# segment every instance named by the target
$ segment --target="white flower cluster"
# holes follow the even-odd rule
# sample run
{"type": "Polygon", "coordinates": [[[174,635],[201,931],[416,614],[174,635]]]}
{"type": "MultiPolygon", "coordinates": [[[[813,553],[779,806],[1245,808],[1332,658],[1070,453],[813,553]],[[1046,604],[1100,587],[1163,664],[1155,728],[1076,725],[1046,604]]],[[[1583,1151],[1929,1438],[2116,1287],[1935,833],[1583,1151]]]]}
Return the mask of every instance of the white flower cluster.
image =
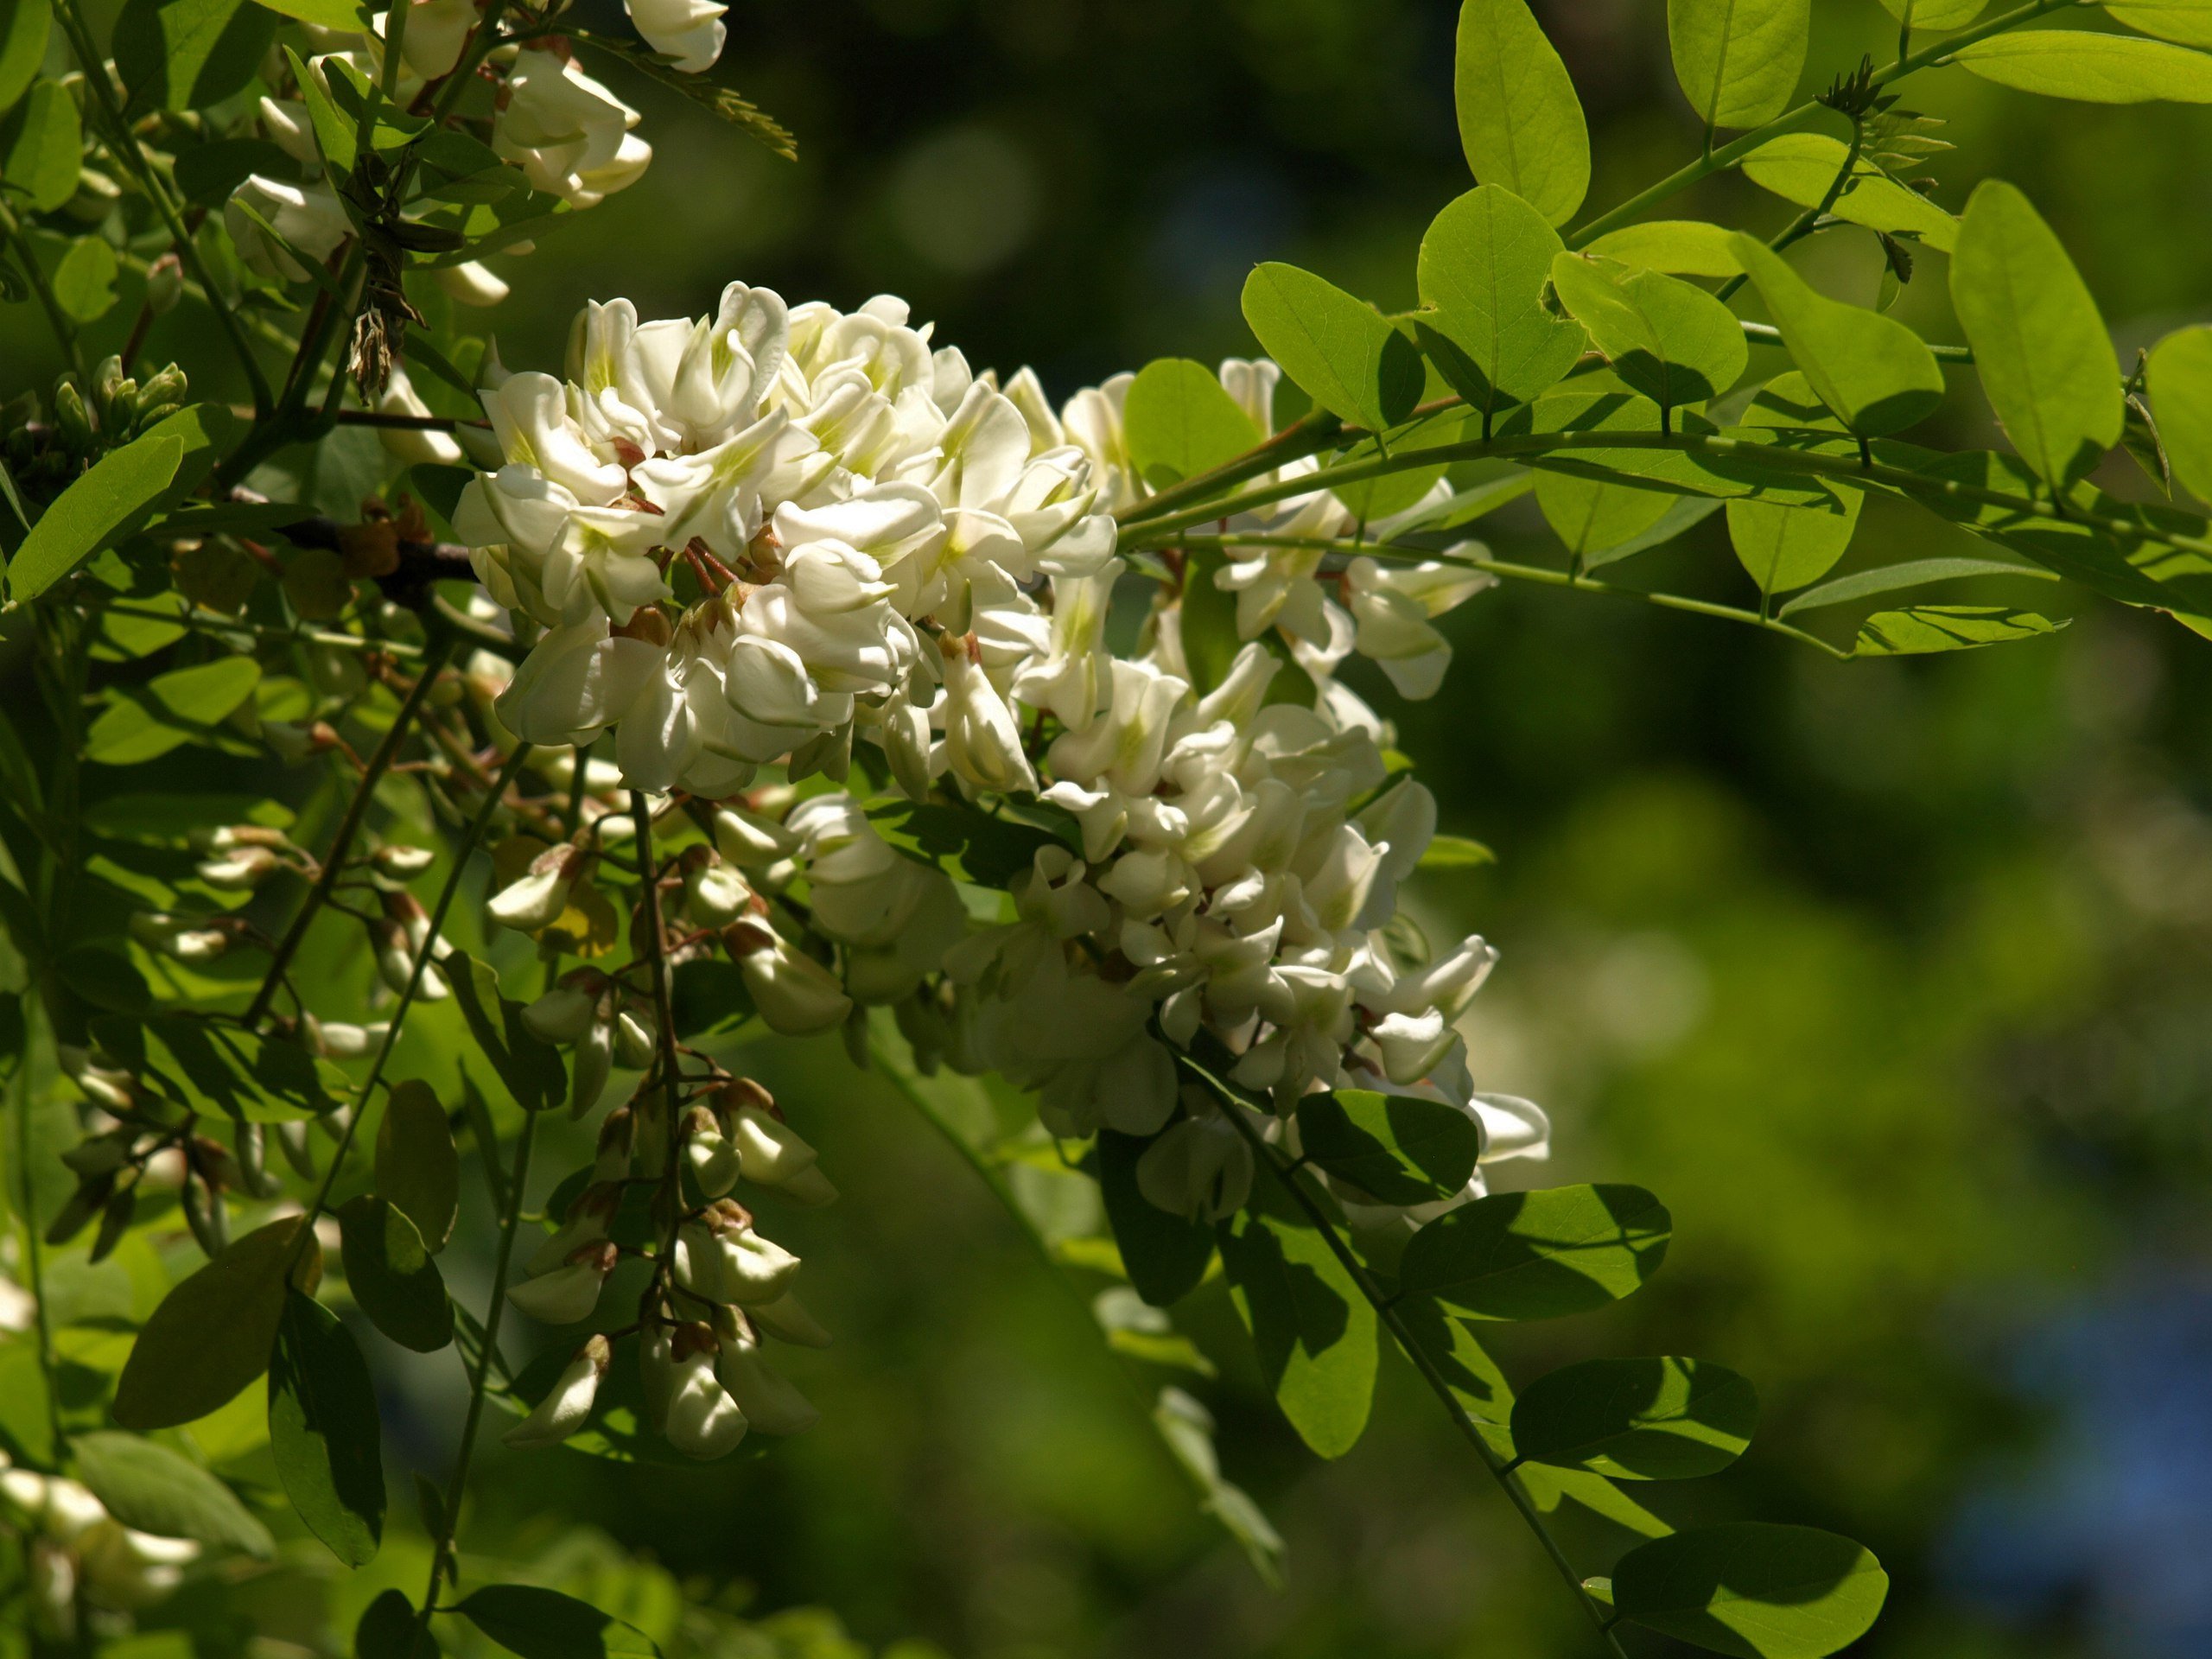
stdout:
{"type": "MultiPolygon", "coordinates": [[[[577,65],[565,42],[550,40],[499,46],[486,60],[503,72],[490,130],[490,146],[499,157],[521,169],[530,188],[585,209],[637,181],[652,160],[652,146],[636,133],[639,114],[577,65]]],[[[332,183],[320,177],[323,161],[304,99],[262,97],[257,110],[263,131],[306,170],[311,181],[302,185],[255,174],[238,187],[226,209],[226,227],[248,268],[270,281],[307,281],[300,255],[321,262],[353,233],[346,213],[332,183]]],[[[410,111],[423,90],[454,73],[484,14],[479,0],[410,0],[398,48],[397,105],[410,111]]],[[[683,73],[698,73],[714,66],[725,43],[724,5],[715,0],[625,0],[632,24],[649,47],[683,73]]],[[[365,31],[306,26],[316,52],[306,63],[327,95],[334,60],[370,86],[380,86],[395,13],[373,13],[365,31]]],[[[442,287],[463,304],[493,305],[506,296],[507,285],[480,264],[468,262],[437,270],[442,287]]]]}
{"type": "Polygon", "coordinates": [[[200,1545],[188,1540],[157,1536],[127,1528],[114,1518],[92,1491],[75,1480],[14,1467],[0,1452],[0,1513],[26,1541],[22,1557],[30,1621],[46,1637],[75,1641],[74,1611],[79,1593],[107,1608],[130,1611],[162,1600],[179,1586],[184,1567],[200,1557],[200,1545]]]}
{"type": "MultiPolygon", "coordinates": [[[[1287,1109],[1315,1088],[1414,1090],[1457,1105],[1484,1128],[1487,1157],[1543,1154],[1548,1130],[1534,1106],[1475,1094],[1455,1024],[1493,960],[1479,938],[1432,957],[1391,927],[1398,889],[1434,833],[1435,803],[1418,783],[1389,778],[1382,721],[1332,672],[1355,649],[1375,658],[1404,694],[1433,694],[1450,653],[1431,620],[1489,582],[1453,563],[1323,570],[1321,552],[1268,546],[1221,571],[1248,641],[1217,687],[1200,695],[1185,664],[1179,606],[1156,603],[1141,653],[1117,657],[1105,639],[1121,562],[1109,508],[1141,496],[1121,430],[1126,377],[1052,411],[1032,374],[978,374],[886,297],[849,315],[734,283],[712,317],[639,323],[627,302],[588,307],[573,330],[566,375],[505,374],[484,400],[507,464],[469,485],[455,518],[482,581],[536,639],[496,708],[515,736],[537,744],[587,744],[611,729],[622,775],[632,787],[729,801],[764,764],[843,779],[859,734],[907,799],[1033,796],[1069,826],[1013,887],[1011,918],[979,929],[950,879],[887,845],[850,795],[814,795],[780,817],[731,804],[716,818],[718,856],[749,877],[745,899],[694,919],[719,930],[769,1026],[792,1033],[838,1027],[858,1003],[893,1004],[925,1052],[1033,1088],[1053,1132],[1156,1134],[1186,1115],[1147,1154],[1145,1191],[1185,1212],[1234,1207],[1243,1137],[1178,1076],[1173,1050],[1210,1033],[1239,1084],[1287,1109]],[[780,934],[753,896],[804,874],[812,931],[838,948],[836,971],[780,934]],[[1287,656],[1313,690],[1269,702],[1287,656]],[[671,616],[678,568],[699,597],[671,616]]],[[[1350,532],[1351,512],[1318,491],[1269,512],[1262,526],[1305,540],[1350,532]]],[[[1278,371],[1266,362],[1225,364],[1223,382],[1268,427],[1278,371]]]]}

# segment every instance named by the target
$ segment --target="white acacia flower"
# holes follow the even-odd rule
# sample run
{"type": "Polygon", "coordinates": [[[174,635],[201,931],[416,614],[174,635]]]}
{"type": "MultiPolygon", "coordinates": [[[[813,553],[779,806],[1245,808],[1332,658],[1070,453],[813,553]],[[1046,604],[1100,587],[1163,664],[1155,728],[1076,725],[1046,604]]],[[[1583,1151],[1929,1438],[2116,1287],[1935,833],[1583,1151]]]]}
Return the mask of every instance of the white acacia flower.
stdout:
{"type": "Polygon", "coordinates": [[[251,174],[236,188],[226,206],[224,224],[245,264],[256,274],[270,281],[299,282],[308,280],[309,271],[296,255],[321,264],[352,234],[352,225],[334,191],[324,184],[298,186],[251,174]]]}
{"type": "Polygon", "coordinates": [[[577,1351],[546,1395],[523,1421],[507,1432],[504,1443],[515,1447],[532,1447],[559,1444],[588,1422],[600,1383],[611,1360],[611,1347],[605,1335],[593,1334],[577,1351]]]}
{"type": "Polygon", "coordinates": [[[728,7],[709,0],[625,0],[632,24],[655,51],[675,59],[671,67],[683,73],[698,73],[713,66],[721,54],[726,39],[726,26],[721,20],[728,7]]]}
{"type": "Polygon", "coordinates": [[[639,122],[639,114],[559,52],[525,45],[506,78],[493,125],[492,148],[505,159],[519,164],[531,188],[562,196],[576,207],[587,207],[636,181],[651,160],[651,148],[630,133],[639,122]]]}

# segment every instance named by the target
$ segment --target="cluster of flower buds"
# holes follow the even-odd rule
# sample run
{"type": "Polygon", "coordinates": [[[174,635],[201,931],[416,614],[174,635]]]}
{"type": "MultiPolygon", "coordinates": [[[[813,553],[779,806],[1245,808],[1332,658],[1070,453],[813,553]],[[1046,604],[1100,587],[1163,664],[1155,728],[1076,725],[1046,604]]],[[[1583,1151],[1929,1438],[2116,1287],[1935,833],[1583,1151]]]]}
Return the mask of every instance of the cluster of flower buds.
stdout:
{"type": "Polygon", "coordinates": [[[647,999],[599,969],[586,967],[572,970],[523,1011],[524,1024],[543,1042],[572,1050],[570,1109],[580,1118],[597,1106],[614,1065],[641,1071],[654,1064],[660,1039],[655,1014],[647,999]]]}
{"type": "MultiPolygon", "coordinates": [[[[810,1427],[816,1412],[761,1353],[765,1337],[810,1346],[826,1345],[830,1338],[792,1293],[800,1258],[759,1232],[753,1215],[734,1195],[741,1183],[805,1205],[828,1205],[837,1197],[810,1147],[791,1128],[766,1090],[747,1079],[709,1079],[671,1122],[664,1090],[649,1089],[606,1118],[588,1179],[508,1294],[524,1312],[550,1324],[573,1324],[592,1317],[608,1280],[626,1255],[649,1258],[651,1272],[631,1333],[636,1334],[647,1421],[683,1454],[710,1459],[733,1450],[750,1429],[776,1435],[810,1427]],[[622,1237],[626,1193],[639,1185],[652,1188],[650,1247],[622,1237]]],[[[588,1419],[613,1352],[609,1334],[588,1337],[548,1393],[506,1438],[516,1446],[551,1445],[576,1432],[588,1419]]]]}
{"type": "Polygon", "coordinates": [[[5,1453],[0,1452],[0,1514],[22,1541],[21,1560],[26,1633],[34,1643],[77,1646],[80,1640],[79,1605],[126,1613],[158,1604],[179,1586],[185,1568],[199,1558],[202,1547],[194,1541],[143,1533],[118,1522],[89,1489],[73,1479],[12,1466],[5,1453]]]}
{"type": "Polygon", "coordinates": [[[86,386],[74,373],[65,373],[55,382],[49,410],[42,410],[35,391],[24,393],[0,409],[0,453],[17,490],[33,502],[50,500],[106,451],[131,440],[182,408],[189,394],[188,378],[174,363],[141,382],[124,374],[120,357],[111,356],[100,364],[86,386]]]}

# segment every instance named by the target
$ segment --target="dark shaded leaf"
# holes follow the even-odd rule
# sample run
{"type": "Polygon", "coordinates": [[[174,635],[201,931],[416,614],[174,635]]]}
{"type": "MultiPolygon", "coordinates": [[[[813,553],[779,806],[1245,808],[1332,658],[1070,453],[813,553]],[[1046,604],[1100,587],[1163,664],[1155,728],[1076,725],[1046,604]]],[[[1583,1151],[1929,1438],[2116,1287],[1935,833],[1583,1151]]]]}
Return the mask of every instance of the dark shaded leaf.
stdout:
{"type": "Polygon", "coordinates": [[[1516,1453],[1529,1461],[1584,1468],[1615,1479],[1687,1479],[1716,1472],[1733,1462],[1748,1446],[1759,1416],[1757,1395],[1749,1381],[1732,1370],[1692,1358],[1655,1357],[1591,1361],[1554,1371],[1527,1389],[1512,1412],[1512,1433],[1516,1453]]]}
{"type": "Polygon", "coordinates": [[[312,1298],[294,1290],[286,1300],[270,1363],[268,1414],[270,1450],[284,1491],[308,1529],[350,1567],[365,1566],[378,1550],[386,1505],[379,1419],[372,1382],[356,1344],[335,1315],[312,1298]]]}
{"type": "Polygon", "coordinates": [[[1603,1184],[1491,1195],[1446,1214],[1418,1230],[1408,1244],[1399,1269],[1402,1287],[1408,1294],[1432,1294],[1446,1306],[1482,1319],[1521,1320],[1552,1318],[1592,1310],[1632,1293],[1656,1271],[1664,1256],[1672,1226],[1669,1212],[1650,1192],[1629,1185],[1603,1184]]]}
{"type": "Polygon", "coordinates": [[[296,1216],[270,1224],[235,1242],[227,1250],[175,1286],[156,1308],[138,1336],[120,1377],[113,1407],[114,1420],[124,1427],[143,1431],[183,1425],[219,1408],[266,1370],[283,1309],[288,1281],[310,1289],[321,1276],[320,1251],[304,1217],[296,1216]]]}
{"type": "Polygon", "coordinates": [[[1306,1096],[1299,1103],[1296,1115],[1302,1154],[1332,1175],[1348,1181],[1384,1205],[1407,1205],[1432,1202],[1461,1191],[1472,1173],[1482,1147],[1481,1131],[1472,1118],[1443,1102],[1353,1089],[1306,1096]]]}
{"type": "Polygon", "coordinates": [[[420,1352],[435,1352],[453,1339],[452,1308],[442,1278],[412,1220],[387,1198],[376,1195],[361,1195],[337,1210],[341,1229],[342,1258],[348,1284],[358,1305],[380,1332],[402,1345],[420,1352]]]}
{"type": "Polygon", "coordinates": [[[1213,1225],[1170,1214],[1150,1204],[1138,1189],[1135,1171],[1138,1160],[1150,1143],[1143,1138],[1103,1129],[1097,1141],[1098,1179],[1104,1206],[1129,1282],[1145,1303],[1165,1308],[1185,1296],[1203,1280],[1216,1246],[1213,1225]]]}

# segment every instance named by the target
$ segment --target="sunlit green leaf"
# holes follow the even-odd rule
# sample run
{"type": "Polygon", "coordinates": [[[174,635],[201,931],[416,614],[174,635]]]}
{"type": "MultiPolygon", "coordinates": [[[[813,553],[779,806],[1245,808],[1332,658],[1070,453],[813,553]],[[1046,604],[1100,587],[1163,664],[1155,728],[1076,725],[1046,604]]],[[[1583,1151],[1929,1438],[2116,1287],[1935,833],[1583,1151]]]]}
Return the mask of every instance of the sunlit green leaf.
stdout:
{"type": "Polygon", "coordinates": [[[2048,582],[2059,580],[2055,574],[2035,566],[1987,559],[1950,557],[1907,562],[1854,573],[1822,584],[1795,597],[1779,609],[1784,618],[1808,610],[1850,603],[1886,593],[1959,579],[1987,576],[2024,577],[2048,582]]]}
{"type": "Polygon", "coordinates": [[[2024,194],[2003,181],[1988,180],[1977,188],[1967,210],[1949,278],[1954,306],[1972,346],[1984,389],[2015,448],[2043,478],[2059,489],[2087,474],[2120,438],[2126,412],[2117,358],[2096,304],[2064,248],[2024,194]]]}
{"type": "Polygon", "coordinates": [[[1562,304],[1582,323],[1618,378],[1667,410],[1713,398],[1736,384],[1749,360],[1739,322],[1727,308],[1700,288],[1661,273],[1583,254],[1562,252],[1552,262],[1551,280],[1562,304]]]}
{"type": "Polygon", "coordinates": [[[1464,0],[1459,20],[1455,51],[1455,103],[1462,146],[1471,169],[1479,183],[1501,185],[1528,203],[1552,226],[1562,224],[1578,211],[1588,190],[1591,162],[1586,124],[1573,83],[1563,63],[1522,0],[1464,0]]]}
{"type": "Polygon", "coordinates": [[[118,1425],[142,1432],[181,1425],[219,1409],[266,1370],[285,1302],[288,1281],[308,1289],[320,1276],[320,1253],[305,1216],[293,1216],[268,1224],[234,1242],[227,1250],[176,1285],[159,1304],[138,1335],[118,1382],[112,1413],[118,1425]]]}
{"type": "Polygon", "coordinates": [[[2079,30],[2018,30],[1974,41],[1959,49],[1954,60],[1974,74],[2016,90],[2069,100],[2120,105],[2154,101],[2212,103],[2212,55],[2165,41],[2111,33],[2079,30]]]}
{"type": "Polygon", "coordinates": [[[1509,404],[1529,401],[1555,384],[1573,367],[1586,342],[1580,324],[1545,309],[1542,293],[1561,242],[1549,223],[1520,198],[1499,185],[1485,185],[1460,196],[1437,215],[1421,240],[1417,270],[1421,297],[1427,309],[1415,316],[1421,340],[1445,378],[1487,418],[1509,404]]]}
{"type": "Polygon", "coordinates": [[[264,1559],[275,1553],[270,1534],[219,1478],[166,1446],[130,1433],[103,1431],[75,1436],[70,1444],[82,1479],[117,1521],[136,1530],[161,1537],[190,1540],[216,1549],[235,1549],[264,1559]]]}
{"type": "Polygon", "coordinates": [[[1166,359],[1147,365],[1130,385],[1122,413],[1130,461],[1141,477],[1157,488],[1212,470],[1255,448],[1263,436],[1249,414],[1224,390],[1218,377],[1203,365],[1186,359],[1166,359]]]}
{"type": "Polygon", "coordinates": [[[295,19],[334,30],[352,31],[361,29],[370,9],[349,0],[258,0],[270,10],[295,19]]]}
{"type": "Polygon", "coordinates": [[[1462,1191],[1472,1173],[1482,1147],[1481,1131],[1466,1114],[1440,1101],[1360,1090],[1338,1090],[1303,1097],[1296,1110],[1301,1154],[1332,1176],[1346,1181],[1384,1205],[1408,1205],[1432,1202],[1462,1191]]]}
{"type": "Polygon", "coordinates": [[[1236,1306],[1251,1334],[1262,1372],[1284,1414],[1309,1448],[1323,1458],[1341,1457],[1357,1442],[1369,1418],[1379,1355],[1376,1312],[1318,1230],[1301,1217],[1249,1208],[1219,1228],[1220,1249],[1236,1306]]]}
{"type": "Polygon", "coordinates": [[[1810,0],[1668,0],[1669,40],[1677,78],[1692,107],[1709,127],[1742,129],[1761,126],[1780,115],[1790,104],[1805,60],[1810,22],[1810,0]]]}
{"type": "Polygon", "coordinates": [[[247,1030],[233,1023],[165,1014],[141,1020],[117,1015],[92,1020],[90,1029],[100,1052],[189,1111],[207,1116],[270,1122],[324,1115],[345,1104],[352,1089],[345,1073],[332,1063],[310,1053],[295,1039],[247,1030]]]}
{"type": "Polygon", "coordinates": [[[1934,30],[1955,29],[1975,20],[1986,8],[1989,0],[1883,0],[1884,4],[1892,15],[1903,20],[1909,11],[1915,29],[1934,30]]]}
{"type": "Polygon", "coordinates": [[[73,242],[52,274],[51,282],[56,302],[64,313],[81,325],[96,321],[113,308],[117,298],[115,285],[118,268],[114,249],[99,236],[84,236],[73,242]]]}
{"type": "Polygon", "coordinates": [[[1871,1628],[1886,1599],[1888,1580],[1873,1554],[1852,1540],[1809,1528],[1738,1522],[1688,1531],[1639,1547],[1620,1560],[1611,1572],[1613,1601],[1620,1617],[1711,1650],[1746,1659],[1821,1659],[1847,1646],[1871,1628]]]}
{"type": "Polygon", "coordinates": [[[2148,365],[2148,390],[2169,461],[2176,478],[2197,499],[2212,504],[2212,326],[2199,325],[2166,336],[2151,353],[2148,365]]]}
{"type": "Polygon", "coordinates": [[[0,114],[10,110],[31,86],[42,67],[52,20],[51,0],[0,0],[0,114]]]}
{"type": "Polygon", "coordinates": [[[1726,226],[1700,220],[1659,220],[1630,225],[1596,238],[1585,250],[1591,254],[1678,276],[1727,278],[1741,275],[1743,267],[1732,246],[1735,232],[1726,226]]]}
{"type": "Polygon", "coordinates": [[[1889,656],[1947,652],[2005,643],[2050,634],[2062,626],[2036,613],[1999,607],[1919,606],[1873,614],[1862,624],[1853,654],[1860,656],[1889,656]]]}
{"type": "Polygon", "coordinates": [[[1446,835],[1433,836],[1415,868],[1424,870],[1446,870],[1479,868],[1497,862],[1497,855],[1488,846],[1466,837],[1446,835]]]}
{"type": "Polygon", "coordinates": [[[32,86],[29,95],[0,126],[0,181],[11,194],[40,212],[53,212],[69,203],[79,188],[83,136],[77,108],[66,88],[57,80],[47,79],[32,86]]]}
{"type": "MultiPolygon", "coordinates": [[[[1878,231],[1911,233],[1942,251],[1955,247],[1960,222],[1938,205],[1883,175],[1871,162],[1862,159],[1855,165],[1852,183],[1831,209],[1836,218],[1878,231]]],[[[1825,134],[1801,132],[1783,134],[1760,146],[1741,163],[1742,171],[1753,182],[1802,207],[1815,207],[1823,201],[1850,154],[1845,142],[1825,134]]]]}
{"type": "MultiPolygon", "coordinates": [[[[1863,492],[1830,480],[1822,480],[1826,499],[1796,507],[1758,499],[1728,502],[1730,540],[1740,563],[1764,594],[1784,593],[1816,581],[1834,567],[1848,547],[1863,505],[1863,492]]],[[[1776,430],[1843,432],[1841,423],[1815,396],[1806,375],[1792,372],[1780,376],[1763,388],[1736,432],[1758,441],[1776,430]]]]}
{"type": "Polygon", "coordinates": [[[2107,0],[2104,8],[2108,14],[2127,26],[2158,38],[2195,47],[2212,48],[2212,0],[2107,0]]]}
{"type": "Polygon", "coordinates": [[[10,593],[18,602],[35,597],[109,543],[115,533],[159,498],[177,473],[186,446],[177,436],[149,435],[110,453],[60,494],[35,524],[7,566],[10,593]]]}
{"type": "Polygon", "coordinates": [[[1400,1282],[1408,1294],[1427,1294],[1468,1315],[1486,1319],[1520,1320],[1551,1318],[1594,1309],[1634,1292],[1658,1268],[1672,1233],[1669,1213],[1649,1192],[1630,1186],[1600,1184],[1492,1195],[1446,1214],[1414,1234],[1400,1265],[1400,1282]]]}
{"type": "Polygon", "coordinates": [[[158,757],[187,742],[202,738],[250,696],[260,677],[260,666],[252,658],[233,656],[164,673],[142,686],[116,689],[109,707],[92,722],[86,739],[86,758],[96,763],[118,766],[140,764],[158,757]]]}
{"type": "Polygon", "coordinates": [[[301,1521],[347,1566],[359,1567],[373,1558],[379,1546],[386,1504],[379,1419],[372,1380],[353,1339],[336,1317],[313,1298],[295,1290],[288,1294],[270,1363],[268,1417],[270,1451],[280,1482],[301,1521]]]}
{"type": "Polygon", "coordinates": [[[1717,1472],[1734,1461],[1749,1444],[1759,1415],[1757,1395],[1747,1380],[1731,1370],[1691,1358],[1655,1357],[1595,1360],[1555,1370],[1525,1389],[1513,1410],[1511,1426],[1516,1455],[1533,1462],[1583,1467],[1613,1478],[1641,1480],[1689,1478],[1717,1472]]]}
{"type": "Polygon", "coordinates": [[[1313,274],[1281,263],[1265,263],[1254,269],[1243,289],[1243,314],[1261,345],[1290,379],[1340,419],[1378,432],[1404,419],[1420,397],[1424,377],[1414,346],[1373,307],[1313,274]]]}
{"type": "Polygon", "coordinates": [[[402,1345],[419,1352],[435,1352],[452,1341],[453,1310],[441,1274],[413,1221],[386,1198],[364,1194],[338,1207],[346,1279],[358,1305],[381,1332],[402,1345]]]}
{"type": "Polygon", "coordinates": [[[182,111],[219,103],[243,90],[253,79],[273,40],[277,19],[273,12],[251,0],[126,0],[115,22],[112,48],[116,67],[136,107],[182,111]]]}
{"type": "Polygon", "coordinates": [[[1792,267],[1756,239],[1738,233],[1734,250],[1812,390],[1852,431],[1866,437],[1885,435],[1915,424],[1934,410],[1947,390],[1942,370],[1924,343],[1905,326],[1877,313],[1830,299],[1812,288],[1792,267]]]}

